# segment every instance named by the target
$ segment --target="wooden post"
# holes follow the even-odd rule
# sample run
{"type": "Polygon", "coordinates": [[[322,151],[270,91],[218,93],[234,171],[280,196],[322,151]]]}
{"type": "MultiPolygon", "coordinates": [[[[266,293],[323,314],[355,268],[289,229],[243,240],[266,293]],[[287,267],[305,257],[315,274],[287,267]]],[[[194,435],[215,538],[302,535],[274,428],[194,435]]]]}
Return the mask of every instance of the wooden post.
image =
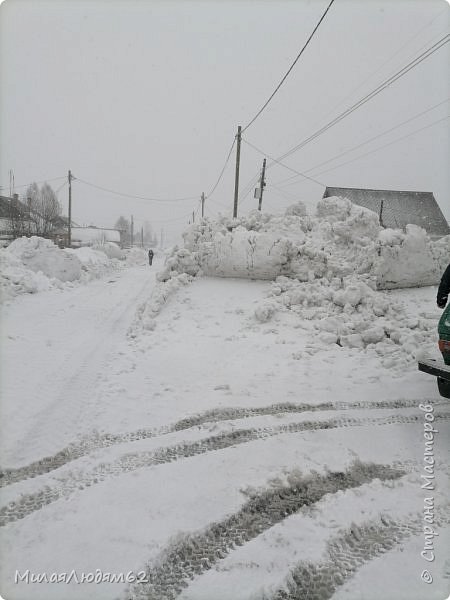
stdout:
{"type": "Polygon", "coordinates": [[[241,126],[238,126],[237,140],[236,159],[235,183],[234,199],[233,218],[237,218],[238,202],[239,180],[240,157],[241,139],[241,126]]]}
{"type": "Polygon", "coordinates": [[[68,246],[70,249],[71,245],[71,226],[72,204],[72,177],[71,170],[68,171],[69,193],[68,215],[68,246]]]}
{"type": "Polygon", "coordinates": [[[265,174],[266,162],[266,158],[264,158],[261,176],[260,185],[260,192],[258,210],[261,211],[262,205],[262,200],[264,188],[266,184],[265,183],[265,174]]]}
{"type": "Polygon", "coordinates": [[[204,192],[202,192],[201,201],[201,210],[202,218],[204,218],[204,212],[205,196],[204,192]]]}

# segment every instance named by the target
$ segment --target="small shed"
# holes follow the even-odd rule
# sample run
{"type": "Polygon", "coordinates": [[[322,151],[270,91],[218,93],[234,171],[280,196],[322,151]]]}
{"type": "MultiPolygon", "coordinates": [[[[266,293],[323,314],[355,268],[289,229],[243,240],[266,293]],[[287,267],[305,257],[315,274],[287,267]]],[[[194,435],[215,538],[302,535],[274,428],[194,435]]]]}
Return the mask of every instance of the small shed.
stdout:
{"type": "Polygon", "coordinates": [[[337,196],[346,198],[357,205],[370,209],[379,215],[381,225],[386,228],[404,229],[408,223],[423,227],[432,238],[439,238],[450,234],[450,228],[432,192],[385,190],[336,187],[326,187],[323,197],[337,196]]]}

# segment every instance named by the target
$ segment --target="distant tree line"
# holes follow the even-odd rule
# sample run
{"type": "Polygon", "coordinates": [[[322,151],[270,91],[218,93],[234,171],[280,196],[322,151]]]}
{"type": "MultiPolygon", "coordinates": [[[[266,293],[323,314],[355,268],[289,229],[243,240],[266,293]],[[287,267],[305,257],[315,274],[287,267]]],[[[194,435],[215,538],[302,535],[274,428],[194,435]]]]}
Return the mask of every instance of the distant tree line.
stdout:
{"type": "MultiPolygon", "coordinates": [[[[131,221],[121,215],[116,222],[114,228],[122,231],[121,239],[123,244],[129,246],[131,245],[131,221]]],[[[158,245],[158,238],[156,232],[155,234],[149,221],[145,221],[143,227],[143,243],[145,247],[153,248],[158,245]]],[[[133,243],[137,246],[141,245],[142,239],[142,228],[137,226],[135,222],[133,236],[134,238],[133,243]]]]}

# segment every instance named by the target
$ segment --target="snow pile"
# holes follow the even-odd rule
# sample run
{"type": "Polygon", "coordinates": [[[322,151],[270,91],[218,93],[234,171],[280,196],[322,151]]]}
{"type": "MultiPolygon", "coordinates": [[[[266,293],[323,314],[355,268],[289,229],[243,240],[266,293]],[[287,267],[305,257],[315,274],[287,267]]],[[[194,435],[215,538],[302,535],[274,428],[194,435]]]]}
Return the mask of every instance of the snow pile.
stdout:
{"type": "Polygon", "coordinates": [[[1,268],[0,281],[2,300],[6,300],[23,293],[34,293],[73,284],[77,282],[86,282],[103,276],[112,270],[118,269],[122,265],[118,260],[109,258],[104,251],[98,251],[90,247],[84,247],[76,249],[61,249],[50,240],[35,236],[28,238],[24,237],[16,239],[6,249],[0,249],[0,264],[1,268]]]}
{"type": "Polygon", "coordinates": [[[92,246],[92,249],[103,253],[110,259],[116,259],[121,260],[124,258],[124,254],[122,250],[118,245],[113,242],[104,242],[102,243],[96,244],[92,246]]]}
{"type": "Polygon", "coordinates": [[[128,331],[128,335],[134,339],[142,329],[150,331],[154,330],[156,326],[155,318],[159,313],[168,300],[179,288],[188,284],[192,281],[192,277],[185,273],[175,275],[174,273],[170,278],[164,281],[159,281],[154,287],[149,299],[138,308],[133,322],[128,331]]]}
{"type": "Polygon", "coordinates": [[[157,280],[161,282],[168,281],[171,277],[175,277],[180,273],[184,273],[193,276],[199,275],[200,268],[198,262],[198,258],[196,254],[190,252],[187,248],[180,249],[176,245],[169,253],[165,263],[164,269],[156,275],[157,280]]]}
{"type": "MultiPolygon", "coordinates": [[[[436,316],[425,313],[413,316],[409,315],[402,303],[393,301],[388,292],[374,290],[356,276],[350,276],[345,278],[321,279],[306,284],[280,275],[272,285],[269,302],[272,308],[271,317],[274,313],[274,302],[278,311],[287,311],[297,314],[302,327],[311,333],[311,343],[304,352],[312,354],[332,345],[376,352],[384,367],[400,369],[434,348],[436,341],[436,316]]],[[[260,322],[264,320],[255,312],[255,319],[260,322]]],[[[301,351],[294,358],[302,358],[301,351]]]]}
{"type": "MultiPolygon", "coordinates": [[[[415,225],[406,225],[406,234],[401,231],[388,229],[380,232],[378,240],[379,244],[379,259],[376,263],[375,270],[379,289],[387,289],[409,287],[413,284],[430,285],[438,283],[443,271],[441,263],[445,256],[445,245],[432,243],[424,230],[415,225]]],[[[447,265],[449,256],[450,239],[447,237],[447,265]]]]}
{"type": "Polygon", "coordinates": [[[81,274],[81,263],[76,256],[69,252],[58,248],[52,241],[36,236],[29,237],[31,238],[22,237],[15,240],[9,245],[6,251],[19,259],[25,267],[34,272],[40,272],[49,278],[54,278],[63,282],[74,281],[80,278],[81,274]]]}
{"type": "Polygon", "coordinates": [[[217,221],[203,219],[189,228],[184,235],[185,254],[181,258],[179,249],[168,258],[167,271],[185,272],[194,275],[200,272],[212,276],[272,279],[283,275],[310,282],[325,277],[329,282],[335,277],[345,277],[356,274],[374,282],[379,289],[387,289],[435,284],[439,282],[444,266],[450,262],[450,236],[433,243],[423,229],[409,224],[405,231],[384,229],[380,226],[377,214],[344,198],[331,197],[319,200],[315,217],[308,216],[302,202],[289,208],[284,216],[276,216],[256,211],[238,219],[219,217],[217,221]]]}
{"type": "Polygon", "coordinates": [[[3,301],[9,300],[17,295],[25,293],[34,293],[48,290],[55,286],[55,282],[50,279],[40,272],[36,273],[26,268],[22,262],[13,254],[1,249],[0,252],[0,300],[3,301]]]}
{"type": "Polygon", "coordinates": [[[76,249],[68,249],[67,252],[71,252],[80,262],[82,266],[81,271],[80,280],[84,282],[99,278],[114,270],[122,267],[121,263],[116,259],[111,259],[102,251],[87,246],[76,249]]]}

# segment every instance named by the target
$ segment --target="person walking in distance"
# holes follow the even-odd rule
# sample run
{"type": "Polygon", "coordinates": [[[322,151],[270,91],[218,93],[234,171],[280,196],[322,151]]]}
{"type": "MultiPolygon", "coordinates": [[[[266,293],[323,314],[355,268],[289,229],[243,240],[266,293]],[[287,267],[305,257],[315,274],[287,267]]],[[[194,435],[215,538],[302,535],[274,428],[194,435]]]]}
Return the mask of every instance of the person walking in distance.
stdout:
{"type": "Polygon", "coordinates": [[[149,249],[148,253],[149,265],[152,266],[152,264],[154,253],[152,249],[149,249]]]}

